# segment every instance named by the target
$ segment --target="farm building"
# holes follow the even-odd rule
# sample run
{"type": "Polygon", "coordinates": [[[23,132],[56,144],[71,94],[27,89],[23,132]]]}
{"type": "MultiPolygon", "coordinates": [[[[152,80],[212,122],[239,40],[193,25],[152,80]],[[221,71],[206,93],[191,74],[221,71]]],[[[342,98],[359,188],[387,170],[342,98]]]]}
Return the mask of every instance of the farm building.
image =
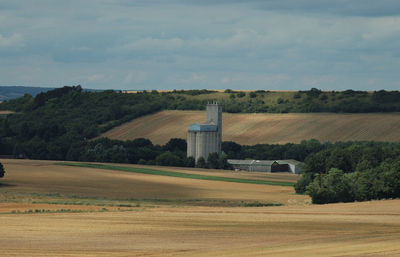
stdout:
{"type": "Polygon", "coordinates": [[[244,170],[252,172],[256,171],[261,172],[290,172],[296,174],[301,173],[301,162],[294,160],[237,160],[229,159],[228,162],[235,170],[244,170]]]}
{"type": "Polygon", "coordinates": [[[276,161],[281,165],[285,165],[284,164],[288,165],[288,171],[295,174],[299,174],[301,171],[302,166],[302,162],[295,160],[280,160],[276,161]]]}
{"type": "Polygon", "coordinates": [[[217,152],[219,155],[221,152],[222,130],[222,106],[215,102],[211,104],[207,104],[206,111],[206,123],[202,124],[191,124],[188,131],[187,138],[187,157],[194,157],[197,162],[200,157],[203,157],[206,161],[210,153],[217,152]]]}

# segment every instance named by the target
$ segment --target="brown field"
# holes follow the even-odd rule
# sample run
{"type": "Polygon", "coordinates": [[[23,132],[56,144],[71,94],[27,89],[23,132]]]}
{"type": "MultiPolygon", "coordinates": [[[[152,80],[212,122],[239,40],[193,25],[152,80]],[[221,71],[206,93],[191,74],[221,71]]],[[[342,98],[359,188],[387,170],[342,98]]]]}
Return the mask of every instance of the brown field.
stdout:
{"type": "MultiPolygon", "coordinates": [[[[232,183],[217,181],[208,181],[164,176],[160,176],[116,171],[53,165],[53,161],[13,160],[2,160],[6,170],[6,178],[2,180],[6,191],[16,191],[26,193],[39,193],[44,194],[52,192],[68,195],[77,195],[110,199],[153,199],[217,201],[248,201],[273,202],[286,204],[298,202],[303,203],[309,201],[307,196],[295,195],[292,187],[280,186],[267,186],[263,185],[232,183]]],[[[198,173],[206,175],[262,179],[263,175],[267,180],[296,181],[298,175],[288,174],[277,174],[249,173],[243,172],[237,173],[230,171],[204,171],[197,169],[193,171],[187,170],[185,172],[198,173]]],[[[174,170],[184,173],[186,169],[161,167],[165,170],[174,170]]],[[[153,168],[161,168],[154,166],[149,166],[153,168]]],[[[142,167],[136,165],[129,166],[142,167]]]]}
{"type": "MultiPolygon", "coordinates": [[[[290,143],[298,143],[303,140],[314,139],[321,141],[350,141],[367,140],[396,142],[400,141],[400,113],[336,114],[326,113],[298,114],[233,114],[223,113],[223,141],[232,141],[242,144],[251,145],[261,143],[279,144],[290,143]]],[[[185,138],[189,125],[193,123],[201,123],[205,121],[205,111],[163,111],[158,113],[139,118],[108,131],[101,135],[112,139],[129,140],[137,138],[148,138],[155,144],[166,144],[170,138],[185,138]]]]}
{"type": "MultiPolygon", "coordinates": [[[[231,256],[382,256],[400,256],[400,200],[375,201],[359,203],[320,205],[310,205],[308,197],[294,194],[292,187],[285,187],[196,180],[83,168],[58,166],[49,161],[11,160],[1,160],[7,170],[6,177],[0,180],[0,256],[231,256]],[[136,202],[127,198],[188,199],[242,201],[283,202],[286,206],[270,207],[197,206],[188,202],[161,202],[141,200],[139,205],[124,209],[117,207],[116,203],[136,202]],[[29,208],[56,211],[47,213],[16,213],[15,210],[25,211],[29,208]],[[86,198],[94,204],[80,205],[86,198]],[[106,204],[106,210],[99,204],[106,204]],[[76,204],[66,204],[71,200],[76,204]],[[56,200],[65,202],[55,204],[56,200]],[[64,212],[59,209],[73,210],[64,212]]],[[[223,171],[206,171],[221,176],[241,176],[262,178],[262,173],[246,174],[223,171]]],[[[289,180],[297,179],[289,174],[271,174],[289,180]]],[[[179,170],[183,172],[207,172],[200,170],[179,170]]]]}

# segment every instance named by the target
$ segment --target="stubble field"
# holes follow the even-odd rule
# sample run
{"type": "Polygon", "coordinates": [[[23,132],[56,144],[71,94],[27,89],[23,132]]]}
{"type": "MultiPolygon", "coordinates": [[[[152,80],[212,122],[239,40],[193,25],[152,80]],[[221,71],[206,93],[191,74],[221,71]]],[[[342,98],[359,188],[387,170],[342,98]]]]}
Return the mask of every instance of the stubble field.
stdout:
{"type": "MultiPolygon", "coordinates": [[[[292,187],[262,185],[200,180],[87,168],[62,166],[46,161],[16,160],[2,160],[7,172],[6,177],[0,180],[0,242],[1,256],[400,256],[400,200],[392,200],[326,205],[310,205],[308,196],[295,195],[292,187]],[[244,207],[253,202],[262,203],[280,203],[284,206],[244,207]]],[[[223,171],[183,170],[168,168],[174,171],[201,174],[211,173],[216,176],[248,178],[271,180],[276,176],[276,180],[294,181],[298,178],[289,174],[272,174],[268,176],[260,173],[238,173],[223,171]]]]}
{"type": "MultiPolygon", "coordinates": [[[[262,143],[276,144],[293,143],[299,143],[303,140],[314,139],[333,142],[340,141],[399,141],[400,135],[400,113],[337,114],[327,113],[301,113],[279,114],[235,114],[223,113],[223,141],[232,141],[242,144],[252,145],[262,143]]],[[[205,123],[205,111],[163,111],[139,118],[105,132],[102,136],[113,139],[130,140],[141,137],[150,139],[155,144],[166,144],[170,138],[185,138],[189,125],[193,123],[205,123]]]]}

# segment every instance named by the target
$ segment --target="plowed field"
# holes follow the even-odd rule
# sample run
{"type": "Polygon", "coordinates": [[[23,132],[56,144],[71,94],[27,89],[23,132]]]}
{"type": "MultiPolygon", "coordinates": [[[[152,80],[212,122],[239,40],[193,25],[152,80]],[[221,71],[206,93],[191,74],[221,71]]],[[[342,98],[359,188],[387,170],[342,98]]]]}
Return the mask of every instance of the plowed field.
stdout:
{"type": "MultiPolygon", "coordinates": [[[[296,114],[233,114],[223,113],[223,141],[232,141],[242,144],[251,145],[261,143],[279,144],[290,143],[298,143],[303,140],[314,139],[333,142],[340,141],[400,141],[400,113],[339,114],[326,113],[296,114]]],[[[156,144],[166,144],[170,138],[185,138],[189,125],[193,123],[203,123],[205,119],[205,111],[163,111],[158,113],[139,118],[111,130],[101,135],[112,139],[129,140],[137,138],[147,138],[156,144]]]]}

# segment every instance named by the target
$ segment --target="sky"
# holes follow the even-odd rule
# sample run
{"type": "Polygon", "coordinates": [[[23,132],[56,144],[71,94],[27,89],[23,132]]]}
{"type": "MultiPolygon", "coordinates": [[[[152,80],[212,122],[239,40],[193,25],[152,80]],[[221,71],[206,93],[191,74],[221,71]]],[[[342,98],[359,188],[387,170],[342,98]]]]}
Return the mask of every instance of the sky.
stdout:
{"type": "Polygon", "coordinates": [[[233,89],[276,90],[306,90],[312,88],[327,90],[400,90],[400,1],[392,0],[175,0],[0,0],[0,85],[56,87],[81,84],[83,88],[124,90],[179,89],[233,89]]]}

